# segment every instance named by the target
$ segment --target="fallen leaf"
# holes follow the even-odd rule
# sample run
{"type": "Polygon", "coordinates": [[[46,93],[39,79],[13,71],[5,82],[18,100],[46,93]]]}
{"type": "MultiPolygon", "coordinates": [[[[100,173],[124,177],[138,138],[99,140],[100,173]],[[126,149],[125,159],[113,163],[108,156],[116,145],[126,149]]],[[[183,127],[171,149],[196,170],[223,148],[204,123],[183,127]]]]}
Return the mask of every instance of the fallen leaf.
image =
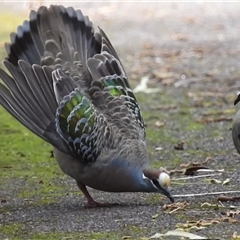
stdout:
{"type": "Polygon", "coordinates": [[[175,109],[178,107],[175,105],[160,105],[152,107],[149,109],[154,110],[166,110],[175,109]]]}
{"type": "Polygon", "coordinates": [[[136,86],[133,90],[134,93],[142,92],[147,93],[151,93],[158,92],[162,89],[158,88],[148,88],[147,83],[148,85],[149,79],[149,78],[150,77],[146,76],[142,78],[139,84],[139,85],[136,86]]]}
{"type": "Polygon", "coordinates": [[[227,178],[227,179],[223,181],[222,185],[226,185],[230,182],[230,178],[227,178]]]}
{"type": "Polygon", "coordinates": [[[234,240],[240,240],[240,234],[239,236],[237,232],[234,232],[231,239],[234,240]]]}
{"type": "Polygon", "coordinates": [[[240,215],[240,210],[232,211],[234,210],[230,210],[226,212],[226,216],[233,218],[234,217],[237,215],[240,215]]]}
{"type": "Polygon", "coordinates": [[[215,179],[207,179],[204,181],[209,182],[213,184],[220,184],[223,182],[221,180],[215,179]]]}
{"type": "Polygon", "coordinates": [[[184,142],[182,141],[180,142],[178,142],[175,146],[174,144],[174,149],[177,150],[184,150],[184,142]]]}
{"type": "Polygon", "coordinates": [[[181,228],[185,230],[190,230],[203,228],[208,227],[215,224],[219,224],[223,222],[233,223],[237,223],[238,221],[236,219],[226,216],[222,216],[224,217],[209,219],[203,219],[196,221],[188,221],[185,223],[180,223],[176,224],[177,229],[178,228],[181,228]]]}
{"type": "Polygon", "coordinates": [[[221,195],[217,198],[217,201],[225,202],[230,201],[239,201],[240,199],[240,197],[232,197],[221,195]]]}
{"type": "Polygon", "coordinates": [[[218,122],[227,121],[231,121],[234,119],[231,117],[226,117],[210,118],[203,118],[205,117],[197,119],[196,118],[195,122],[202,123],[209,123],[218,122]]]}
{"type": "Polygon", "coordinates": [[[194,167],[190,167],[186,169],[185,170],[184,175],[191,176],[193,176],[198,170],[203,169],[208,169],[208,168],[201,166],[192,166],[194,167]]]}
{"type": "Polygon", "coordinates": [[[165,210],[169,210],[169,212],[170,214],[175,212],[179,210],[182,210],[189,206],[189,203],[185,202],[176,202],[176,203],[164,205],[163,208],[165,210]]]}
{"type": "Polygon", "coordinates": [[[194,234],[187,232],[179,230],[171,230],[164,234],[158,233],[157,233],[149,238],[151,239],[156,238],[160,238],[166,236],[173,236],[184,237],[192,240],[197,239],[208,239],[208,238],[194,234]]]}
{"type": "Polygon", "coordinates": [[[156,147],[155,149],[156,151],[160,151],[164,149],[161,147],[156,147]]]}
{"type": "Polygon", "coordinates": [[[202,166],[202,165],[207,163],[213,159],[211,157],[207,157],[204,161],[200,162],[190,162],[187,164],[182,164],[181,163],[180,168],[186,168],[196,166],[202,166]]]}
{"type": "Polygon", "coordinates": [[[132,236],[123,236],[122,239],[132,239],[132,236]]]}
{"type": "Polygon", "coordinates": [[[173,34],[172,37],[174,40],[182,41],[186,41],[189,40],[189,37],[184,34],[180,33],[176,34],[173,34]]]}
{"type": "Polygon", "coordinates": [[[209,208],[218,209],[221,207],[217,204],[212,204],[208,202],[205,202],[201,204],[201,208],[209,208]]]}
{"type": "Polygon", "coordinates": [[[164,126],[166,124],[164,122],[156,121],[154,125],[155,127],[159,128],[164,126]]]}
{"type": "Polygon", "coordinates": [[[156,214],[152,216],[152,219],[155,219],[159,217],[159,214],[156,214]]]}

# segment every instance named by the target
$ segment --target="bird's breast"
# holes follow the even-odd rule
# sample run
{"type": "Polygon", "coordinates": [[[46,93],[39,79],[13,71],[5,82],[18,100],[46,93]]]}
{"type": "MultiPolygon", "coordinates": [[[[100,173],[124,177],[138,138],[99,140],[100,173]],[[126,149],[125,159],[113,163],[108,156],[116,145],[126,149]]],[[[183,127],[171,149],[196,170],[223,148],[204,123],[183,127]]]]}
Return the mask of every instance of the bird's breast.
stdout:
{"type": "Polygon", "coordinates": [[[141,191],[142,172],[141,169],[124,162],[121,160],[114,160],[110,162],[97,162],[85,167],[84,172],[82,176],[82,182],[86,185],[92,188],[103,191],[114,192],[136,192],[141,191]]]}

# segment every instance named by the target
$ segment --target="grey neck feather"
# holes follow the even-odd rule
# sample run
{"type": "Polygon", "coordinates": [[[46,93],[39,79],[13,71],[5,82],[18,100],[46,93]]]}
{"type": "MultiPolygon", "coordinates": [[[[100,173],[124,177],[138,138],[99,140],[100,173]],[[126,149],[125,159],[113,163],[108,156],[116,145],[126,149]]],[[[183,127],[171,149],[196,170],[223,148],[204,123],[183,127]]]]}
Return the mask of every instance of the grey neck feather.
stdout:
{"type": "Polygon", "coordinates": [[[104,161],[105,166],[103,167],[101,166],[100,161],[93,167],[98,169],[98,175],[100,171],[102,176],[98,178],[98,183],[94,183],[100,185],[99,181],[103,181],[100,186],[105,186],[107,191],[120,192],[157,192],[157,189],[153,185],[151,181],[143,175],[142,168],[138,166],[130,164],[129,162],[123,159],[119,158],[115,158],[115,159],[104,161]]]}

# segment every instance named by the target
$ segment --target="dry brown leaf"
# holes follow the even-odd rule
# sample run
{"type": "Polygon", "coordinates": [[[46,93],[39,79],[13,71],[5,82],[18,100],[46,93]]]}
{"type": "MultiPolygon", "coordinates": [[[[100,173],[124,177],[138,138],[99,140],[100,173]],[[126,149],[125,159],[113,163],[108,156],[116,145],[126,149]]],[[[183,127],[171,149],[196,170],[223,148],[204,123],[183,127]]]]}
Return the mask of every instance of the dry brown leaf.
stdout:
{"type": "Polygon", "coordinates": [[[203,115],[204,116],[218,115],[231,114],[233,113],[233,111],[228,109],[229,110],[224,110],[212,112],[204,112],[203,115]]]}
{"type": "Polygon", "coordinates": [[[167,86],[173,85],[176,81],[174,78],[169,79],[171,78],[162,80],[162,85],[167,86]]]}
{"type": "Polygon", "coordinates": [[[199,166],[199,167],[203,165],[208,163],[208,162],[212,160],[212,158],[211,157],[207,157],[206,159],[201,162],[190,162],[186,164],[182,164],[181,163],[180,168],[184,169],[183,168],[195,167],[199,166]]]}
{"type": "Polygon", "coordinates": [[[240,210],[232,211],[234,210],[230,210],[225,213],[224,214],[229,217],[233,218],[237,215],[240,215],[240,210]]]}
{"type": "Polygon", "coordinates": [[[185,223],[179,223],[175,226],[178,228],[184,228],[182,229],[187,230],[206,227],[216,224],[217,224],[224,222],[233,223],[239,222],[235,219],[230,217],[224,216],[220,218],[208,219],[203,219],[196,221],[188,221],[185,223]]]}
{"type": "Polygon", "coordinates": [[[198,20],[192,17],[188,17],[188,15],[186,18],[186,16],[182,19],[185,23],[190,24],[195,24],[199,21],[198,20]]]}
{"type": "Polygon", "coordinates": [[[217,184],[221,184],[223,182],[217,179],[207,179],[211,182],[209,183],[217,184]]]}
{"type": "Polygon", "coordinates": [[[192,48],[191,51],[192,52],[199,53],[203,54],[202,53],[205,51],[201,48],[194,47],[196,48],[192,48]]]}
{"type": "Polygon", "coordinates": [[[174,144],[174,149],[177,150],[184,150],[184,143],[185,142],[182,141],[178,142],[175,146],[174,144]]]}
{"type": "Polygon", "coordinates": [[[231,239],[234,240],[232,239],[239,240],[240,240],[240,234],[239,236],[237,232],[234,232],[231,239]]]}
{"type": "Polygon", "coordinates": [[[222,185],[226,185],[230,183],[230,178],[225,179],[222,183],[222,185]]]}
{"type": "Polygon", "coordinates": [[[221,92],[219,92],[215,91],[217,92],[188,92],[187,96],[191,98],[202,97],[224,97],[224,94],[221,92]]]}
{"type": "Polygon", "coordinates": [[[5,166],[1,166],[1,168],[8,169],[13,167],[9,165],[3,165],[5,166]]]}
{"type": "Polygon", "coordinates": [[[159,128],[164,126],[165,124],[165,123],[160,121],[156,121],[154,125],[155,127],[159,128]]]}
{"type": "Polygon", "coordinates": [[[122,239],[126,240],[127,239],[132,239],[132,236],[123,236],[122,239]]]}
{"type": "Polygon", "coordinates": [[[166,110],[175,109],[178,107],[175,105],[160,105],[152,107],[149,109],[154,110],[166,110]]]}
{"type": "Polygon", "coordinates": [[[176,34],[173,34],[172,37],[174,40],[181,41],[188,41],[189,39],[189,37],[187,35],[180,33],[176,34]]]}
{"type": "Polygon", "coordinates": [[[199,166],[192,166],[194,167],[190,167],[186,169],[185,168],[184,175],[190,176],[193,176],[198,170],[203,169],[209,169],[207,167],[199,166]]]}
{"type": "Polygon", "coordinates": [[[181,169],[175,169],[170,171],[170,175],[172,175],[176,173],[181,173],[185,175],[188,175],[193,176],[196,171],[200,169],[209,169],[206,167],[202,165],[209,163],[208,162],[212,160],[211,157],[207,157],[204,161],[200,162],[190,162],[186,164],[182,164],[178,167],[181,169]]]}
{"type": "Polygon", "coordinates": [[[195,122],[202,123],[209,123],[218,122],[227,121],[231,121],[234,119],[231,117],[219,117],[217,118],[204,118],[196,119],[195,122]]]}
{"type": "Polygon", "coordinates": [[[217,201],[225,202],[230,201],[239,201],[240,199],[240,197],[232,197],[221,195],[217,198],[217,201]]]}
{"type": "Polygon", "coordinates": [[[189,203],[185,202],[176,202],[178,203],[168,204],[164,205],[163,208],[164,210],[168,210],[170,214],[175,212],[179,210],[182,210],[188,207],[189,205],[189,203]]]}
{"type": "Polygon", "coordinates": [[[161,80],[166,79],[172,78],[176,75],[170,72],[168,72],[156,71],[156,70],[152,73],[152,77],[155,78],[156,78],[161,80]]]}
{"type": "Polygon", "coordinates": [[[155,219],[159,217],[159,214],[156,214],[152,216],[152,219],[155,219]]]}

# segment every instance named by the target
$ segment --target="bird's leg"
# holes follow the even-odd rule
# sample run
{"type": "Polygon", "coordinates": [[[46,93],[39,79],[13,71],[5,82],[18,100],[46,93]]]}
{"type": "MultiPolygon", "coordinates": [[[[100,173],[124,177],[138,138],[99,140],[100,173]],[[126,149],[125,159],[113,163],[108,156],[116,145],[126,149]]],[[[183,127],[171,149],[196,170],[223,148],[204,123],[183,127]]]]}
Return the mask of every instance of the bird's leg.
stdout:
{"type": "Polygon", "coordinates": [[[87,204],[84,206],[87,208],[102,207],[108,207],[112,205],[113,204],[105,203],[101,203],[97,202],[92,198],[87,189],[85,185],[79,182],[77,182],[77,185],[87,199],[87,204]]]}

